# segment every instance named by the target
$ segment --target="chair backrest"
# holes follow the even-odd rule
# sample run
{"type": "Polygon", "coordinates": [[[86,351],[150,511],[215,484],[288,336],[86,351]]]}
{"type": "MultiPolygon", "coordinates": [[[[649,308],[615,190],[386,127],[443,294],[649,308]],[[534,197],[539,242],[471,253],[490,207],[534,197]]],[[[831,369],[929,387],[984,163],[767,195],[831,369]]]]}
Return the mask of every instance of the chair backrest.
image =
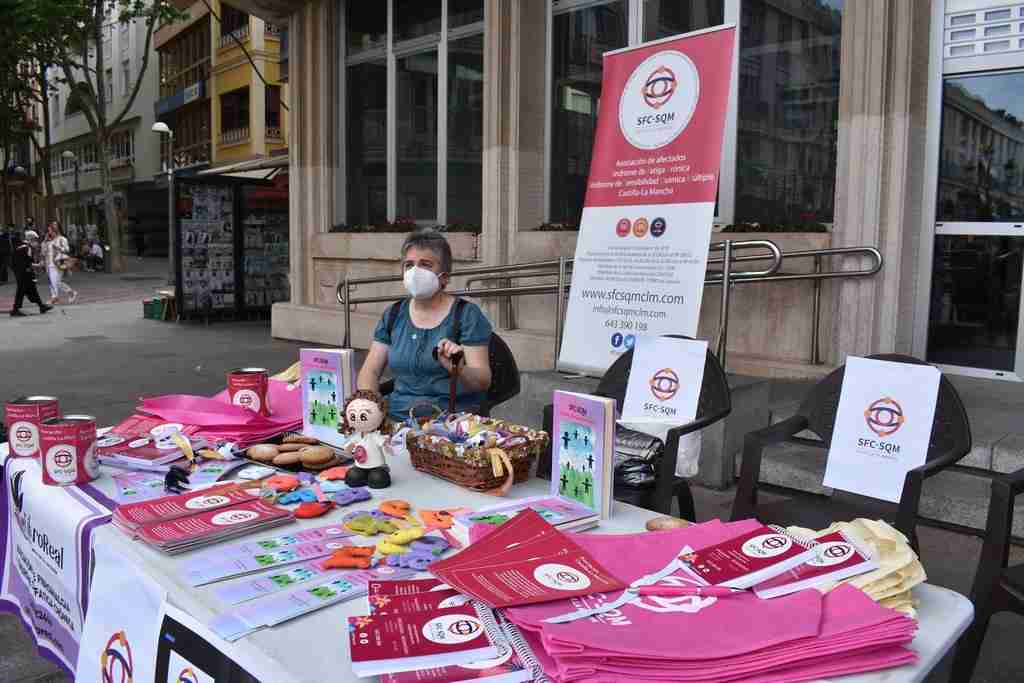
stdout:
{"type": "MultiPolygon", "coordinates": [[[[927,459],[930,460],[944,453],[955,452],[968,453],[971,447],[971,436],[968,418],[959,395],[949,380],[943,375],[940,380],[936,409],[927,459]]],[[[821,439],[827,448],[832,438],[845,369],[845,364],[821,380],[804,400],[798,413],[808,419],[808,429],[821,439]]],[[[925,361],[909,356],[897,354],[879,354],[867,357],[872,359],[910,364],[927,365],[925,361]]]]}
{"type": "MultiPolygon", "coordinates": [[[[729,413],[731,409],[731,396],[726,375],[716,356],[709,348],[706,357],[703,378],[695,421],[699,421],[729,413]]],[[[615,399],[620,412],[623,405],[633,358],[633,350],[630,349],[616,360],[604,374],[595,393],[600,396],[615,399]]],[[[682,335],[664,335],[672,338],[683,339],[693,339],[682,335]]]]}
{"type": "Polygon", "coordinates": [[[496,333],[492,333],[489,344],[489,361],[491,372],[491,382],[487,394],[487,403],[489,407],[494,407],[512,398],[520,393],[521,387],[520,373],[514,357],[509,347],[496,333]]]}

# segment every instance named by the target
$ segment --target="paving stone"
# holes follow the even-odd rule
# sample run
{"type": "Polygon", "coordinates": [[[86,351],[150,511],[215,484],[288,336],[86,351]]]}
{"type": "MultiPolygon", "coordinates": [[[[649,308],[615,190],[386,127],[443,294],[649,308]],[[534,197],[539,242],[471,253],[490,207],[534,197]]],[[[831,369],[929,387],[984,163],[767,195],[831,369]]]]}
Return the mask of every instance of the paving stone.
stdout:
{"type": "Polygon", "coordinates": [[[1008,473],[1024,468],[1024,434],[1011,433],[995,444],[993,451],[993,460],[992,469],[997,472],[1008,473]]]}

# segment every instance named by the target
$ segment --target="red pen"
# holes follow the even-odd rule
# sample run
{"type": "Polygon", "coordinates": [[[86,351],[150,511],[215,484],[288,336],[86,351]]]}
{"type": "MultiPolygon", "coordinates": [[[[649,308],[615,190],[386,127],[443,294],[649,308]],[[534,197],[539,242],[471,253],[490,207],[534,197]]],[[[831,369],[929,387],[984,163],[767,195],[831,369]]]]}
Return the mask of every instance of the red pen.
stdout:
{"type": "Polygon", "coordinates": [[[649,585],[632,589],[641,595],[669,597],[676,596],[728,597],[745,591],[719,586],[669,586],[649,585]]]}

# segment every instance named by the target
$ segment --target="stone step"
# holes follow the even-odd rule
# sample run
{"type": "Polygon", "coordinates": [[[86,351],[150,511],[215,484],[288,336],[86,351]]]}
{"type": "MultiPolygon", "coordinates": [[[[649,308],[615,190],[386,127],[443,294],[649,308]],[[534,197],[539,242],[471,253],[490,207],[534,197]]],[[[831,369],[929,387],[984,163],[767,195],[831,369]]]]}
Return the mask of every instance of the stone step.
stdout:
{"type": "MultiPolygon", "coordinates": [[[[957,524],[980,530],[985,529],[990,495],[990,477],[964,471],[945,471],[927,480],[923,487],[919,514],[926,518],[957,524]]],[[[795,444],[781,444],[766,448],[762,456],[760,481],[789,489],[823,495],[831,495],[831,489],[822,485],[825,467],[824,452],[795,444]]],[[[1016,503],[1013,529],[1016,536],[1024,536],[1024,496],[1020,496],[1016,503]]],[[[736,473],[738,477],[742,458],[737,458],[736,473]]]]}

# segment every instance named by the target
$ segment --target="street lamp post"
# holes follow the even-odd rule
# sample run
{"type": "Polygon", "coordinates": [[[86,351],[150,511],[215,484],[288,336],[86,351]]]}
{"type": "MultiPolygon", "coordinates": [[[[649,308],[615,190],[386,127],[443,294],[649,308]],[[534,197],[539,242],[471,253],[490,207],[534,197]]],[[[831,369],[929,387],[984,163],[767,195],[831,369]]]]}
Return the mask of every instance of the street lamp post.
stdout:
{"type": "Polygon", "coordinates": [[[81,201],[79,181],[79,160],[73,151],[69,150],[64,150],[61,156],[65,159],[70,160],[74,167],[75,203],[79,219],[81,222],[78,228],[80,231],[84,226],[84,221],[83,210],[81,205],[81,201]]]}
{"type": "Polygon", "coordinates": [[[152,125],[151,130],[156,133],[168,136],[169,145],[168,152],[168,160],[166,170],[168,186],[168,245],[169,253],[168,262],[170,270],[168,284],[174,285],[176,281],[175,254],[175,219],[174,182],[174,162],[173,149],[174,137],[173,132],[166,123],[157,121],[152,125]]]}

